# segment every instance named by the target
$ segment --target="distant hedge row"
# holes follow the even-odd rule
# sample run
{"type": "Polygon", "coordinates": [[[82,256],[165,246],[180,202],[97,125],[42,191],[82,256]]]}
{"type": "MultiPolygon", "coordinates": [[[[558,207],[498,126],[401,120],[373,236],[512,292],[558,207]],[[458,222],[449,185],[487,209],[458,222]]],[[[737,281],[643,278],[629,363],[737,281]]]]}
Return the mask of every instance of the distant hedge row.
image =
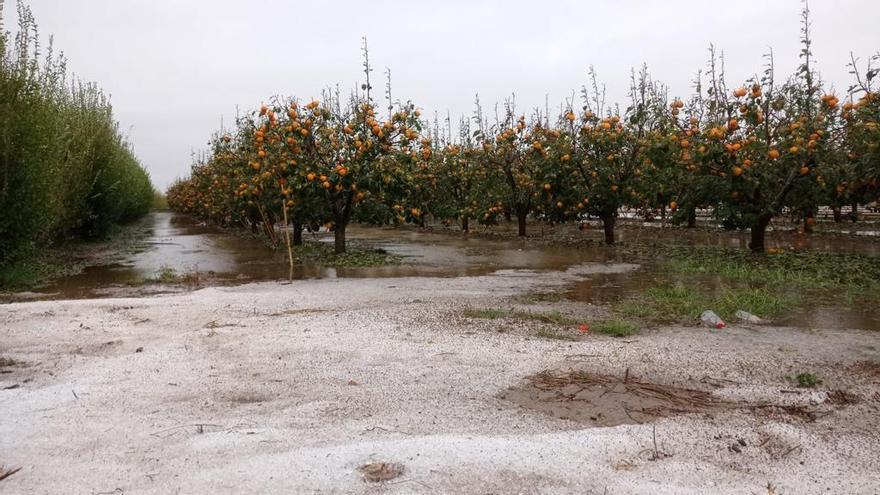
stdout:
{"type": "Polygon", "coordinates": [[[53,54],[52,49],[40,46],[33,16],[27,8],[19,4],[19,30],[14,39],[0,32],[0,178],[0,266],[60,238],[102,235],[111,225],[136,219],[150,209],[154,193],[148,174],[138,161],[114,120],[109,100],[95,84],[72,81],[67,77],[64,59],[53,54]]]}

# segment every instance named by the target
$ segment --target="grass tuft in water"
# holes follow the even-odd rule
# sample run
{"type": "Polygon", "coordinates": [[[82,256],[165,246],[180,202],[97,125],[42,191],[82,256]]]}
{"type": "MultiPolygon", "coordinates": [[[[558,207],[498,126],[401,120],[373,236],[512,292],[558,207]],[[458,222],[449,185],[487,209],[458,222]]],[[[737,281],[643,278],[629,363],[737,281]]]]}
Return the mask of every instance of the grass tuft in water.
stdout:
{"type": "Polygon", "coordinates": [[[18,291],[36,287],[50,280],[73,275],[81,272],[83,268],[82,263],[72,260],[68,260],[52,251],[42,255],[34,255],[0,267],[0,291],[18,291]]]}
{"type": "Polygon", "coordinates": [[[301,246],[297,246],[294,251],[301,260],[308,261],[330,267],[376,267],[394,265],[398,265],[403,262],[403,258],[389,253],[381,249],[373,249],[360,247],[353,243],[349,243],[347,252],[343,254],[335,254],[333,245],[321,242],[306,242],[301,246]]]}
{"type": "Polygon", "coordinates": [[[566,298],[564,294],[556,292],[536,292],[534,293],[524,294],[515,298],[520,303],[533,305],[543,303],[556,303],[564,301],[566,298]]]}
{"type": "Polygon", "coordinates": [[[172,267],[166,265],[161,267],[152,278],[147,281],[147,283],[168,284],[168,285],[181,284],[191,286],[196,286],[200,283],[201,275],[197,270],[188,270],[183,272],[179,272],[172,267]]]}
{"type": "Polygon", "coordinates": [[[696,320],[704,310],[711,309],[725,319],[732,319],[736,311],[741,309],[765,318],[771,318],[781,316],[794,310],[801,302],[800,296],[792,293],[760,287],[726,287],[716,290],[677,285],[667,285],[647,289],[637,297],[617,303],[613,308],[616,313],[628,317],[661,322],[679,322],[696,320]]]}

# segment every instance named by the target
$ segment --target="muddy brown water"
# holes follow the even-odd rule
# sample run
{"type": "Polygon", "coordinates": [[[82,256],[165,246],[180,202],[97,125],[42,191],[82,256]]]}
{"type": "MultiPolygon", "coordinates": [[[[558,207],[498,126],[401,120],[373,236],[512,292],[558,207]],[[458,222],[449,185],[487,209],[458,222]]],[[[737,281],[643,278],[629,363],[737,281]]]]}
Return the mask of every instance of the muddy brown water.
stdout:
{"type": "MultiPolygon", "coordinates": [[[[273,250],[256,240],[239,237],[225,230],[200,224],[191,217],[166,211],[152,213],[139,224],[131,240],[122,252],[106,253],[106,259],[92,260],[81,274],[56,280],[37,290],[35,298],[75,298],[126,295],[167,268],[179,274],[198,273],[204,284],[225,284],[288,279],[289,267],[283,250],[273,250]]],[[[296,279],[344,277],[367,278],[413,276],[449,277],[482,275],[505,269],[520,269],[560,271],[585,262],[612,262],[616,259],[613,251],[596,242],[574,247],[506,238],[492,239],[481,236],[463,236],[452,231],[419,232],[415,230],[353,226],[349,228],[349,239],[362,246],[384,250],[405,259],[401,265],[358,268],[336,268],[307,263],[296,266],[292,276],[296,279]]],[[[670,282],[668,273],[663,279],[647,265],[635,272],[590,275],[568,288],[566,297],[578,301],[601,304],[634,295],[661,282],[670,282]]],[[[746,234],[697,229],[683,233],[681,229],[657,228],[657,224],[647,223],[618,229],[618,238],[620,242],[662,241],[688,246],[712,245],[745,249],[748,239],[746,234]]],[[[815,305],[807,311],[787,319],[786,323],[817,327],[880,329],[880,312],[873,308],[850,309],[815,305]]],[[[774,232],[769,243],[778,247],[859,252],[880,255],[880,243],[871,239],[832,235],[805,236],[790,232],[774,232]]],[[[592,226],[581,232],[574,226],[555,227],[554,233],[600,239],[602,230],[592,226]]],[[[539,224],[530,225],[530,235],[538,239],[550,235],[550,229],[539,224]]],[[[332,242],[331,234],[307,234],[305,239],[332,242]]],[[[489,232],[503,232],[516,226],[503,225],[492,228],[489,232]]],[[[152,285],[141,293],[161,292],[164,287],[152,285]]],[[[711,291],[712,280],[706,279],[704,286],[711,291]]]]}
{"type": "MultiPolygon", "coordinates": [[[[198,273],[216,282],[225,283],[287,279],[289,275],[288,262],[284,250],[273,250],[257,240],[239,237],[225,230],[200,224],[190,217],[165,211],[151,213],[145,221],[139,237],[124,255],[87,267],[81,274],[57,280],[39,289],[38,293],[70,298],[99,296],[104,288],[135,284],[157,276],[162,270],[170,269],[179,274],[198,273]]],[[[589,261],[607,261],[611,255],[600,247],[578,250],[562,247],[536,247],[517,240],[501,241],[454,235],[421,233],[413,230],[351,226],[348,231],[350,241],[365,247],[385,250],[404,259],[403,264],[374,267],[327,267],[307,262],[296,266],[292,275],[294,279],[346,277],[365,278],[419,276],[449,277],[482,275],[503,269],[563,270],[570,266],[589,261]]],[[[332,243],[332,233],[305,234],[305,239],[332,243]]]]}

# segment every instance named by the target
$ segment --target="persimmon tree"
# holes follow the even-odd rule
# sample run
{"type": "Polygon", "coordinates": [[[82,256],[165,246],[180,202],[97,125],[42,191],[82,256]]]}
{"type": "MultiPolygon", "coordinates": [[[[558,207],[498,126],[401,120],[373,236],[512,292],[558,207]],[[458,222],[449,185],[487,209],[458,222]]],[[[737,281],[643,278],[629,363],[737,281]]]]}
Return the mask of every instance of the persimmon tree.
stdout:
{"type": "MultiPolygon", "coordinates": [[[[338,100],[320,102],[316,100],[305,106],[299,144],[306,181],[310,184],[309,193],[323,196],[334,229],[336,253],[344,253],[346,249],[346,230],[360,203],[369,200],[376,206],[386,205],[396,196],[402,196],[407,187],[407,175],[392,152],[397,148],[404,154],[415,152],[430,153],[430,142],[419,141],[420,122],[417,111],[412,104],[406,104],[388,120],[381,120],[369,98],[353,95],[344,109],[338,100]]],[[[372,218],[360,218],[375,223],[384,223],[391,212],[379,208],[372,218]]]]}
{"type": "Polygon", "coordinates": [[[620,208],[639,200],[639,182],[643,173],[642,168],[654,166],[650,157],[645,153],[649,147],[649,141],[659,135],[661,129],[666,126],[664,93],[662,87],[651,80],[645,68],[633,76],[630,91],[631,105],[622,113],[605,107],[604,90],[599,89],[595,74],[591,68],[592,84],[592,93],[584,88],[584,110],[579,120],[572,109],[566,113],[563,120],[564,131],[571,150],[560,157],[559,162],[568,172],[570,201],[580,209],[598,217],[602,221],[605,242],[612,245],[615,241],[614,230],[620,208]]]}
{"type": "Polygon", "coordinates": [[[768,57],[768,63],[762,76],[749,81],[743,86],[730,91],[725,84],[723,72],[717,71],[714,54],[710,63],[710,85],[704,100],[706,119],[696,144],[694,172],[710,179],[704,186],[713,189],[717,200],[715,213],[736,227],[751,229],[749,248],[754,252],[765,252],[765,232],[772,219],[780,214],[787,205],[802,204],[797,195],[811,194],[806,181],[815,181],[823,165],[823,156],[834,146],[829,131],[833,125],[839,101],[835,95],[822,94],[811,65],[812,56],[809,29],[809,11],[805,9],[803,15],[801,64],[795,76],[780,85],[776,81],[772,53],[768,57]]]}
{"type": "Polygon", "coordinates": [[[880,52],[869,59],[864,74],[860,73],[856,59],[852,58],[850,65],[855,82],[849,89],[849,100],[843,105],[841,116],[844,121],[843,134],[845,156],[849,165],[840,175],[835,183],[834,192],[838,198],[846,199],[853,205],[870,203],[880,200],[880,96],[875,80],[880,73],[880,69],[873,66],[880,61],[880,52]]]}
{"type": "Polygon", "coordinates": [[[470,231],[470,221],[475,218],[485,206],[486,197],[490,197],[490,178],[481,156],[482,150],[476,145],[467,120],[460,122],[458,142],[448,143],[433,155],[431,162],[424,163],[422,173],[426,174],[425,187],[432,200],[431,211],[440,218],[459,222],[462,232],[470,231]]]}
{"type": "Polygon", "coordinates": [[[485,133],[478,134],[482,145],[483,166],[488,168],[496,185],[494,189],[497,193],[497,204],[484,213],[483,221],[490,221],[508,209],[517,216],[518,236],[525,237],[528,216],[534,210],[541,186],[536,179],[543,147],[540,141],[532,138],[534,129],[527,125],[525,116],[516,116],[514,102],[508,101],[504,106],[504,117],[500,119],[485,133]]]}

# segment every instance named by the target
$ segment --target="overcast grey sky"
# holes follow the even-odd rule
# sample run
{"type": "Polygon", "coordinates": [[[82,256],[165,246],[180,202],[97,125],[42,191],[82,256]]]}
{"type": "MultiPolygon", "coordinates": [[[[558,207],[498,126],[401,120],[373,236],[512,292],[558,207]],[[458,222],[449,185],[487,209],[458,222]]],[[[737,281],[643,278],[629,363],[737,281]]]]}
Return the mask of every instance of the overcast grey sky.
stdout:
{"type": "MultiPolygon", "coordinates": [[[[339,83],[346,89],[362,79],[360,54],[361,36],[367,36],[379,91],[383,68],[391,67],[395,97],[412,100],[427,111],[471,115],[476,92],[487,107],[515,91],[521,110],[543,105],[547,93],[554,108],[587,80],[588,65],[593,64],[608,87],[609,100],[624,103],[630,68],[646,62],[655,78],[669,84],[672,95],[688,95],[695,71],[704,67],[710,42],[726,53],[728,80],[732,85],[760,71],[768,46],[775,50],[778,73],[788,75],[798,63],[800,0],[710,0],[458,1],[360,1],[104,0],[29,0],[43,36],[54,35],[56,46],[65,52],[71,68],[80,78],[97,81],[112,97],[116,116],[129,133],[136,151],[160,190],[188,171],[192,151],[202,149],[223,117],[230,123],[237,105],[244,109],[253,108],[274,94],[316,97],[324,86],[339,83]]],[[[846,67],[851,50],[863,59],[880,50],[880,0],[813,0],[811,4],[815,58],[825,80],[844,91],[851,80],[846,67]]],[[[14,26],[14,0],[6,0],[7,29],[14,26]]]]}

